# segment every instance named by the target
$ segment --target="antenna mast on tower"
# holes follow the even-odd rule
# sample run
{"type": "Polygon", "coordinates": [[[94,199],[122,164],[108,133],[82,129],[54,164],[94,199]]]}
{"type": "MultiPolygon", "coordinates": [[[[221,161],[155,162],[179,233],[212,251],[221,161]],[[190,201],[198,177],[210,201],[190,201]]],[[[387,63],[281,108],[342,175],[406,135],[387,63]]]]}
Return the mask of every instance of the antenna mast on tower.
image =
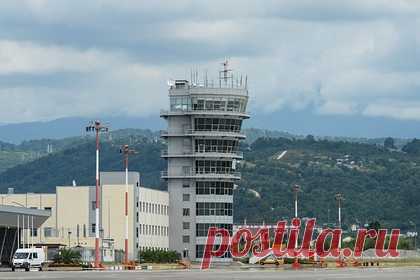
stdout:
{"type": "Polygon", "coordinates": [[[222,84],[222,80],[224,81],[224,85],[226,88],[228,84],[228,80],[231,79],[233,80],[232,69],[229,69],[229,63],[228,59],[224,59],[226,60],[222,63],[223,67],[223,70],[219,71],[219,86],[222,87],[221,82],[222,84]]]}

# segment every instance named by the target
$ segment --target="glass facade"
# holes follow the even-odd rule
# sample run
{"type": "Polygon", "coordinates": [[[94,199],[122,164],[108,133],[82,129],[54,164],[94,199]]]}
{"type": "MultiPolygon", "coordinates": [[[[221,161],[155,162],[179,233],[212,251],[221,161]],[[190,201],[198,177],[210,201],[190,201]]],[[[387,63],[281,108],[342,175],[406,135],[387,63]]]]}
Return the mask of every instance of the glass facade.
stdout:
{"type": "Polygon", "coordinates": [[[232,167],[232,161],[214,160],[196,160],[196,173],[199,174],[206,174],[210,173],[219,174],[229,174],[233,172],[234,171],[232,167]]]}
{"type": "Polygon", "coordinates": [[[196,215],[199,216],[232,216],[233,214],[232,207],[232,203],[216,202],[197,202],[196,205],[196,215]]]}
{"type": "Polygon", "coordinates": [[[233,182],[215,181],[197,181],[196,184],[196,194],[199,195],[233,195],[233,182]]]}
{"type": "Polygon", "coordinates": [[[238,151],[239,149],[239,141],[237,140],[232,140],[212,139],[196,139],[195,142],[195,152],[200,153],[214,152],[221,153],[233,153],[238,151]]]}
{"type": "Polygon", "coordinates": [[[246,109],[247,99],[238,97],[223,97],[219,96],[213,97],[191,97],[189,94],[184,96],[170,96],[170,107],[171,111],[211,111],[232,112],[236,112],[245,113],[246,109]]]}
{"type": "Polygon", "coordinates": [[[196,226],[196,236],[199,237],[206,237],[208,233],[208,229],[211,227],[223,228],[228,230],[230,234],[231,237],[232,235],[232,230],[233,226],[232,224],[228,224],[210,223],[197,223],[196,226]]]}
{"type": "Polygon", "coordinates": [[[191,97],[189,96],[171,96],[170,99],[170,110],[173,111],[190,111],[191,109],[191,97]]]}
{"type": "Polygon", "coordinates": [[[215,118],[195,118],[194,121],[194,129],[197,131],[214,131],[235,132],[240,132],[241,128],[242,121],[241,119],[237,119],[215,118]]]}
{"type": "Polygon", "coordinates": [[[192,97],[192,109],[196,111],[204,110],[207,111],[220,111],[235,112],[239,112],[244,113],[246,110],[246,105],[247,101],[245,98],[231,97],[192,97]]]}
{"type": "MultiPolygon", "coordinates": [[[[205,245],[196,245],[196,258],[202,258],[204,254],[205,245]]],[[[219,258],[231,258],[231,255],[229,250],[227,250],[227,252],[223,254],[224,255],[219,258]]],[[[217,245],[216,244],[213,250],[217,250],[217,245]]]]}

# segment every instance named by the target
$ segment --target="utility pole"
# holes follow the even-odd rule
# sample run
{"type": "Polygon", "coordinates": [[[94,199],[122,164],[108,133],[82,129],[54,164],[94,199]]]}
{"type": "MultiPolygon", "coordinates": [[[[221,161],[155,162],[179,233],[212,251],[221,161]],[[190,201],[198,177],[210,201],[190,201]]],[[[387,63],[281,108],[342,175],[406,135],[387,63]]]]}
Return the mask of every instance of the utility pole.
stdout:
{"type": "MultiPolygon", "coordinates": [[[[297,184],[295,184],[292,189],[292,190],[294,194],[294,217],[297,218],[298,218],[298,193],[301,192],[301,187],[297,184]]],[[[296,257],[292,266],[295,270],[296,269],[300,268],[300,265],[297,257],[296,257]]],[[[295,242],[295,249],[297,249],[298,243],[298,237],[297,235],[295,242]]]]}
{"type": "Polygon", "coordinates": [[[125,175],[125,183],[126,187],[125,194],[125,252],[124,261],[127,265],[128,263],[128,226],[129,228],[128,221],[128,159],[130,154],[134,154],[137,152],[133,149],[130,149],[128,144],[121,146],[120,153],[123,154],[124,159],[125,175]]]}
{"type": "MultiPolygon", "coordinates": [[[[344,199],[343,195],[341,193],[337,193],[335,196],[335,198],[338,204],[338,226],[340,230],[342,230],[342,226],[341,213],[342,202],[344,199]]],[[[342,243],[341,237],[341,233],[340,235],[338,247],[340,254],[339,258],[340,266],[342,265],[341,258],[341,241],[342,243]]]]}
{"type": "Polygon", "coordinates": [[[296,184],[296,185],[293,186],[292,190],[294,194],[294,201],[295,207],[294,205],[295,212],[294,217],[297,218],[298,216],[298,193],[302,191],[301,190],[300,186],[296,184]]]}
{"type": "Polygon", "coordinates": [[[410,220],[409,223],[410,225],[414,226],[414,231],[412,237],[413,235],[414,245],[414,250],[417,250],[417,243],[416,245],[417,241],[416,243],[417,236],[418,236],[416,223],[414,223],[414,222],[410,220]]]}
{"type": "Polygon", "coordinates": [[[99,252],[100,234],[99,236],[100,230],[99,212],[100,204],[100,193],[99,187],[100,189],[99,174],[99,153],[100,147],[99,136],[101,132],[108,132],[108,127],[104,126],[100,121],[96,120],[89,123],[86,127],[86,132],[94,132],[96,137],[96,189],[95,220],[96,224],[95,229],[95,268],[100,268],[100,252],[99,252]]]}

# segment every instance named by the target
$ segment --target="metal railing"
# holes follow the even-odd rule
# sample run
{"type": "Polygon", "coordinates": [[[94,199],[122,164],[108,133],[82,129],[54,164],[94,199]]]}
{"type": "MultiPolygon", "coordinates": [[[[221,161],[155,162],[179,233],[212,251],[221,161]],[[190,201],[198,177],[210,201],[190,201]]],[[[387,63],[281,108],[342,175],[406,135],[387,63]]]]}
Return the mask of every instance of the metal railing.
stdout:
{"type": "Polygon", "coordinates": [[[167,170],[163,171],[161,171],[161,177],[191,177],[212,176],[217,177],[223,175],[230,177],[241,177],[241,173],[228,168],[222,169],[217,169],[199,168],[195,169],[191,168],[191,169],[184,170],[179,172],[173,172],[169,173],[167,170]]]}
{"type": "Polygon", "coordinates": [[[160,111],[160,115],[167,115],[172,113],[174,114],[185,113],[189,114],[194,113],[204,113],[227,114],[232,114],[244,115],[248,115],[252,114],[248,111],[241,112],[239,111],[218,110],[212,109],[198,109],[178,110],[173,110],[161,109],[160,111]]]}
{"type": "Polygon", "coordinates": [[[208,157],[215,156],[219,156],[224,157],[222,156],[230,157],[234,157],[243,158],[243,152],[241,151],[219,151],[215,150],[209,151],[185,151],[181,153],[169,153],[168,150],[162,150],[161,152],[161,156],[163,157],[172,156],[177,157],[188,156],[204,156],[202,157],[210,156],[208,157]]]}
{"type": "Polygon", "coordinates": [[[179,129],[175,130],[161,130],[160,132],[160,136],[166,137],[172,135],[191,135],[203,133],[208,134],[212,134],[219,135],[217,134],[224,135],[230,135],[234,137],[238,136],[239,135],[244,136],[243,132],[241,131],[234,131],[214,130],[201,130],[189,129],[181,130],[183,129],[179,129]]]}

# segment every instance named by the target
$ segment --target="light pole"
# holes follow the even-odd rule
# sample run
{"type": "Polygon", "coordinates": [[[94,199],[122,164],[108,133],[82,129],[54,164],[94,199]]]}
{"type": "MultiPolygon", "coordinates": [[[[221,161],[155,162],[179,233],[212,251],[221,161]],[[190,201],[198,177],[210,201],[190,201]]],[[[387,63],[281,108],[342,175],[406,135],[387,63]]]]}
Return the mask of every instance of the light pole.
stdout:
{"type": "Polygon", "coordinates": [[[71,235],[72,233],[69,229],[68,234],[68,244],[69,248],[68,246],[69,250],[71,246],[71,235]]]}
{"type": "MultiPolygon", "coordinates": [[[[301,192],[301,189],[299,185],[297,184],[295,184],[292,189],[292,190],[294,194],[294,217],[297,218],[298,218],[298,193],[301,192]]],[[[296,269],[300,268],[300,265],[297,257],[296,256],[293,264],[292,267],[296,269]]],[[[296,238],[294,246],[295,250],[297,249],[298,241],[298,236],[296,236],[296,238]]]]}
{"type": "Polygon", "coordinates": [[[414,223],[414,222],[410,220],[410,222],[409,220],[410,225],[414,226],[414,231],[413,235],[414,241],[414,249],[417,250],[416,242],[417,236],[418,235],[417,230],[416,223],[414,223]]]}
{"type": "MultiPolygon", "coordinates": [[[[341,210],[342,202],[344,199],[343,195],[341,193],[337,193],[335,196],[335,198],[338,204],[338,226],[340,230],[342,229],[341,214],[341,210]]],[[[340,234],[338,247],[340,254],[339,259],[341,263],[341,234],[340,234]]]]}
{"type": "Polygon", "coordinates": [[[298,216],[298,193],[302,191],[301,190],[300,186],[296,184],[296,185],[293,186],[292,190],[294,194],[294,200],[295,208],[294,206],[295,211],[294,216],[296,219],[298,216]]]}
{"type": "Polygon", "coordinates": [[[128,221],[128,159],[130,154],[134,154],[137,152],[133,149],[129,149],[129,145],[123,145],[120,150],[120,153],[123,154],[124,159],[125,175],[125,183],[126,187],[125,194],[125,253],[124,260],[127,265],[128,262],[128,226],[129,228],[128,221]]]}
{"type": "Polygon", "coordinates": [[[99,245],[100,241],[99,240],[100,236],[99,231],[100,227],[99,214],[100,203],[99,202],[100,198],[99,189],[100,188],[99,181],[99,152],[100,148],[99,141],[99,136],[101,132],[108,132],[108,127],[104,126],[101,122],[97,120],[98,121],[93,121],[89,123],[86,127],[86,132],[95,132],[96,140],[96,191],[95,214],[95,220],[96,224],[95,231],[95,268],[100,268],[100,258],[99,245]]]}

